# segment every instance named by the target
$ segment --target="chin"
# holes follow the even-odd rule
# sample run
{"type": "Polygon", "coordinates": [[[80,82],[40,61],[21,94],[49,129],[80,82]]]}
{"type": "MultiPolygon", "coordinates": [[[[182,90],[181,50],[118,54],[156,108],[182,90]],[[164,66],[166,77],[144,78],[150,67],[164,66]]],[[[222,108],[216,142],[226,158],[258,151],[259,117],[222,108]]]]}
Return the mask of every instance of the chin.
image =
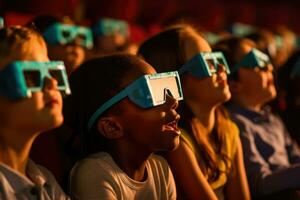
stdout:
{"type": "Polygon", "coordinates": [[[58,127],[61,126],[64,120],[63,115],[56,115],[48,119],[45,125],[45,128],[48,130],[50,130],[58,127]]]}
{"type": "Polygon", "coordinates": [[[167,151],[172,151],[176,149],[179,145],[180,141],[180,137],[178,136],[179,137],[175,137],[172,142],[168,145],[169,146],[164,149],[167,151]]]}
{"type": "Polygon", "coordinates": [[[273,88],[269,90],[268,93],[269,100],[272,100],[276,98],[277,94],[276,90],[277,89],[273,88]]]}

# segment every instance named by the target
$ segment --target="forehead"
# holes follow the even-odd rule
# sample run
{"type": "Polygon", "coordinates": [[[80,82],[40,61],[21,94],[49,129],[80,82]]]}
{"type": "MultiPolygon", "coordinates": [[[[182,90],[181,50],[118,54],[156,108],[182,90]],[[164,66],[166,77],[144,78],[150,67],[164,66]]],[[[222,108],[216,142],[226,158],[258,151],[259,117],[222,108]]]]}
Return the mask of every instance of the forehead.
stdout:
{"type": "Polygon", "coordinates": [[[122,85],[125,86],[142,76],[144,75],[151,74],[155,74],[156,72],[156,71],[151,65],[146,62],[142,60],[140,60],[139,63],[138,63],[128,72],[126,76],[123,80],[123,81],[122,85]]]}
{"type": "Polygon", "coordinates": [[[47,53],[47,48],[44,42],[41,38],[39,38],[36,36],[31,36],[27,41],[22,43],[18,43],[12,47],[10,51],[8,56],[0,63],[0,69],[4,67],[8,64],[16,60],[38,61],[42,62],[46,61],[50,61],[49,60],[47,53]]]}
{"type": "Polygon", "coordinates": [[[22,60],[42,61],[47,61],[49,60],[47,54],[47,48],[45,42],[41,39],[35,36],[32,36],[27,42],[22,45],[19,51],[19,59],[22,60]]]}

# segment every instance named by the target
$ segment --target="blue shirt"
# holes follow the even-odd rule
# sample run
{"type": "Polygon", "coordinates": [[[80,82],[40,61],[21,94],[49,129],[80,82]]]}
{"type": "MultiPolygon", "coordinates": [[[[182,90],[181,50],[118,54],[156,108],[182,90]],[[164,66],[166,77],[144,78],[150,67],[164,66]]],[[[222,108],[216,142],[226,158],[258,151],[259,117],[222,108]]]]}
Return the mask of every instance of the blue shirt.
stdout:
{"type": "Polygon", "coordinates": [[[273,193],[288,189],[300,189],[300,152],[296,142],[292,140],[280,118],[271,113],[270,109],[266,108],[259,112],[251,111],[236,105],[230,105],[228,109],[231,115],[232,119],[237,125],[239,127],[241,140],[243,148],[245,165],[250,188],[251,192],[254,197],[273,193]]]}

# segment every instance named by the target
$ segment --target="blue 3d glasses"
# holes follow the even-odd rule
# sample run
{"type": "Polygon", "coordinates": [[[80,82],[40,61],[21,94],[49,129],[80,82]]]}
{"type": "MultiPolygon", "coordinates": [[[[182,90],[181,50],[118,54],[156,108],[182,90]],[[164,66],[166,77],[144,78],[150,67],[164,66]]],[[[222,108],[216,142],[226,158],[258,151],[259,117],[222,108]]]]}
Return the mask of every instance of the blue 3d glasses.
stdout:
{"type": "Polygon", "coordinates": [[[270,65],[271,63],[270,59],[268,55],[254,48],[247,54],[244,57],[238,64],[236,64],[233,70],[234,71],[239,70],[237,69],[241,67],[246,68],[254,68],[259,67],[257,68],[263,69],[270,65]]]}
{"type": "Polygon", "coordinates": [[[291,78],[300,77],[300,58],[298,58],[298,59],[294,66],[293,67],[291,72],[290,75],[291,78]]]}
{"type": "Polygon", "coordinates": [[[31,97],[32,92],[41,91],[43,87],[45,77],[49,77],[54,78],[57,82],[57,87],[62,93],[67,95],[71,93],[64,64],[60,61],[43,62],[27,61],[16,61],[3,68],[5,69],[0,70],[0,96],[4,96],[12,100],[31,97]]]}
{"type": "Polygon", "coordinates": [[[145,75],[139,78],[133,82],[113,97],[100,106],[93,114],[90,118],[87,127],[89,132],[93,125],[99,117],[102,114],[115,104],[127,97],[135,104],[142,108],[149,108],[160,105],[164,104],[166,100],[166,95],[172,96],[174,98],[178,100],[183,100],[183,95],[182,91],[179,77],[178,72],[174,71],[175,72],[157,73],[158,74],[145,75]]]}
{"type": "Polygon", "coordinates": [[[222,52],[206,52],[204,53],[199,53],[193,57],[185,64],[179,69],[179,73],[182,74],[186,72],[188,72],[192,75],[198,78],[203,78],[208,77],[217,72],[220,66],[220,65],[224,67],[228,75],[230,72],[227,62],[222,52]]]}
{"type": "Polygon", "coordinates": [[[107,18],[106,18],[99,20],[93,27],[93,32],[98,36],[108,36],[113,35],[117,33],[125,37],[128,37],[129,35],[129,28],[127,22],[122,20],[118,20],[107,18]]]}
{"type": "Polygon", "coordinates": [[[4,27],[4,21],[2,17],[0,17],[0,28],[4,27]]]}
{"type": "Polygon", "coordinates": [[[43,32],[43,37],[45,38],[46,42],[53,45],[58,44],[64,45],[72,43],[76,40],[79,40],[79,44],[83,47],[90,49],[93,47],[93,38],[91,29],[81,26],[71,25],[59,23],[55,23],[48,28],[43,32]]]}

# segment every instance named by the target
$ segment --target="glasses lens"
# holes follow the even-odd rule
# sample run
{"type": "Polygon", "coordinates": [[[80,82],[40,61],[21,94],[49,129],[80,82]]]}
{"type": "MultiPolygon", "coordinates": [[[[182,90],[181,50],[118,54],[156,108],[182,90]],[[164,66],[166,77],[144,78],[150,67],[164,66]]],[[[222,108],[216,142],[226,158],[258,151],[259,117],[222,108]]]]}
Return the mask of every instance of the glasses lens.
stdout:
{"type": "Polygon", "coordinates": [[[226,65],[223,59],[221,58],[217,58],[218,65],[219,64],[220,64],[224,66],[226,65]]]}
{"type": "Polygon", "coordinates": [[[62,31],[62,35],[64,38],[68,38],[72,35],[71,34],[69,31],[65,30],[62,31]]]}
{"type": "Polygon", "coordinates": [[[81,33],[80,32],[77,36],[77,38],[81,40],[82,41],[86,41],[87,40],[87,36],[85,34],[81,33]]]}
{"type": "Polygon", "coordinates": [[[151,87],[152,98],[155,103],[157,104],[161,104],[165,102],[165,98],[167,94],[168,95],[176,99],[178,99],[181,97],[181,93],[179,92],[178,81],[176,77],[174,76],[169,76],[171,77],[166,77],[154,79],[150,79],[149,82],[149,83],[151,87]]]}
{"type": "Polygon", "coordinates": [[[23,73],[26,83],[26,86],[29,88],[40,87],[41,85],[41,75],[39,70],[24,70],[23,73]]]}
{"type": "Polygon", "coordinates": [[[206,59],[206,61],[208,65],[209,69],[211,73],[215,73],[217,71],[216,67],[214,63],[214,60],[212,59],[206,59]]]}
{"type": "Polygon", "coordinates": [[[59,87],[60,86],[64,86],[65,85],[64,83],[64,79],[62,70],[56,69],[51,69],[50,68],[49,73],[53,79],[54,78],[57,82],[59,87]]]}

